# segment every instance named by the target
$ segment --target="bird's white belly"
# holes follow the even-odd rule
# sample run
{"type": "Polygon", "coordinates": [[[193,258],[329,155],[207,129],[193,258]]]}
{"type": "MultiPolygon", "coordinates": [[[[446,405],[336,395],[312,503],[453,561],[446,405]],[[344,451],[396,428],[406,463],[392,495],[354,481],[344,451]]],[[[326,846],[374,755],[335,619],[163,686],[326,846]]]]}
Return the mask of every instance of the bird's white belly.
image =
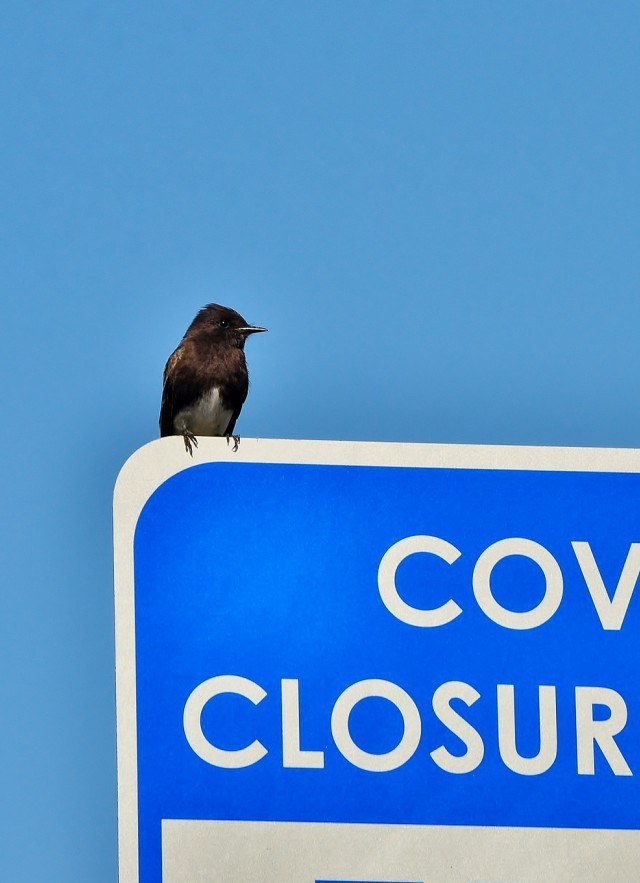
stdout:
{"type": "Polygon", "coordinates": [[[223,407],[218,388],[213,388],[196,402],[180,411],[174,418],[174,428],[176,432],[181,433],[186,430],[196,435],[211,436],[222,436],[226,431],[233,413],[230,409],[223,407]]]}

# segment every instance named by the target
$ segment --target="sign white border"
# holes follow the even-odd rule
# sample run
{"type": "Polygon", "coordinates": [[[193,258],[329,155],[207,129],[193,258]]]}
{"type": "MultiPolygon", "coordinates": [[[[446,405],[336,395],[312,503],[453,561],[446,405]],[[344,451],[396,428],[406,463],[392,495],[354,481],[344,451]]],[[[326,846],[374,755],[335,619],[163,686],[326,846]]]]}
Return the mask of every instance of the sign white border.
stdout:
{"type": "Polygon", "coordinates": [[[170,437],[154,441],[142,447],[127,460],[118,476],[114,493],[114,551],[117,737],[119,872],[120,883],[138,883],[137,733],[136,718],[134,569],[133,544],[137,521],[148,499],[161,484],[178,473],[203,463],[228,462],[366,466],[628,473],[640,473],[640,449],[459,445],[292,440],[243,438],[236,453],[224,438],[201,438],[192,458],[186,454],[182,437],[170,437]]]}

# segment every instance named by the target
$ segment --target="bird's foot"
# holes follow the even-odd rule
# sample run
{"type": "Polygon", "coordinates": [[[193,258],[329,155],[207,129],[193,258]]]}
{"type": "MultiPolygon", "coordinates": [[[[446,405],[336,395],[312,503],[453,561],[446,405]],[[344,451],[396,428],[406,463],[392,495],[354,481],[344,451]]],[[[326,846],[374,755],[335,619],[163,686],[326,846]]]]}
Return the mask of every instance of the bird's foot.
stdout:
{"type": "Polygon", "coordinates": [[[193,447],[198,447],[198,442],[196,436],[191,432],[185,429],[182,434],[183,436],[186,452],[193,458],[193,447]]]}
{"type": "Polygon", "coordinates": [[[237,452],[240,441],[240,435],[226,435],[227,445],[228,445],[231,438],[235,442],[231,452],[237,452]]]}

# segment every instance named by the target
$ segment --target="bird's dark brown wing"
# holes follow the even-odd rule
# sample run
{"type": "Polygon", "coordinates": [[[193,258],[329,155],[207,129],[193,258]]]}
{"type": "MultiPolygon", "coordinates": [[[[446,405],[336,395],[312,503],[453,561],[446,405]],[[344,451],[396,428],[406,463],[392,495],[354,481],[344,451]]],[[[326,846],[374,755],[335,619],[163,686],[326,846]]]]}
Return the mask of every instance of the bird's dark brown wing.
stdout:
{"type": "Polygon", "coordinates": [[[248,393],[249,385],[249,380],[244,353],[242,349],[235,348],[227,353],[223,367],[224,382],[221,386],[221,394],[223,403],[232,410],[232,416],[224,434],[229,437],[233,434],[236,422],[240,414],[248,393]]]}
{"type": "Polygon", "coordinates": [[[242,404],[235,410],[224,434],[227,436],[231,436],[235,427],[236,422],[239,416],[242,409],[242,404]]]}
{"type": "Polygon", "coordinates": [[[164,437],[175,433],[173,424],[174,418],[183,408],[193,403],[201,392],[201,384],[194,368],[194,362],[190,359],[185,359],[186,351],[190,344],[184,340],[169,358],[164,369],[163,380],[163,390],[159,421],[160,435],[164,437]]]}

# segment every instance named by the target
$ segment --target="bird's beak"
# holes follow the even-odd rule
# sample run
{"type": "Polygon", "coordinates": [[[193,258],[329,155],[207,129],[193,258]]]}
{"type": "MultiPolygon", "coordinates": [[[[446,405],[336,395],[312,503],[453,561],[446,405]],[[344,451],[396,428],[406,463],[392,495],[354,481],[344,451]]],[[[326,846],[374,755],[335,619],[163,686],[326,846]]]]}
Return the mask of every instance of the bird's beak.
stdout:
{"type": "Polygon", "coordinates": [[[259,332],[265,332],[269,329],[263,327],[253,326],[244,326],[237,329],[238,331],[243,333],[246,335],[259,332]]]}

